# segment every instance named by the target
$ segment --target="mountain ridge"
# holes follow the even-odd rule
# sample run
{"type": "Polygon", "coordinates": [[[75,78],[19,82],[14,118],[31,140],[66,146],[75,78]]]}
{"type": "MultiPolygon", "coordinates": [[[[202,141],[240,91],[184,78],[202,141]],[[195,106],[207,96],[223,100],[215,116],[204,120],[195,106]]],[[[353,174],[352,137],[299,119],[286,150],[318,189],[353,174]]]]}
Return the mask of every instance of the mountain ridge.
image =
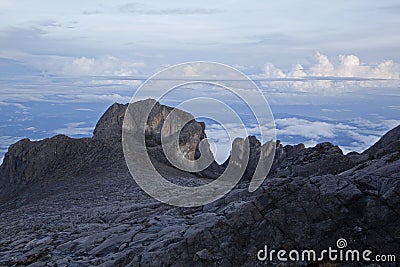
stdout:
{"type": "MultiPolygon", "coordinates": [[[[60,169],[68,169],[71,174],[90,168],[86,163],[87,158],[91,164],[98,162],[98,165],[110,164],[109,159],[114,158],[119,165],[123,165],[122,142],[122,125],[128,104],[114,103],[105,111],[96,124],[92,137],[84,138],[72,138],[65,135],[58,135],[38,141],[31,141],[26,138],[21,140],[10,146],[0,167],[0,200],[5,198],[7,188],[12,194],[30,183],[31,179],[39,179],[49,172],[56,172],[60,169]],[[104,155],[103,150],[109,151],[110,155],[104,155]],[[60,162],[65,160],[70,164],[64,164],[60,162]]],[[[352,152],[344,155],[340,148],[328,142],[318,144],[314,147],[306,148],[303,144],[283,146],[278,139],[274,160],[268,177],[288,177],[310,175],[337,174],[351,168],[360,163],[378,156],[399,150],[400,144],[400,125],[388,132],[372,146],[361,153],[352,152]]],[[[146,134],[146,145],[153,147],[161,146],[161,128],[166,117],[158,118],[160,114],[168,114],[174,109],[163,105],[152,99],[139,101],[140,105],[155,105],[156,111],[151,113],[150,119],[158,122],[150,134],[146,134]]],[[[250,181],[257,165],[263,145],[253,136],[249,136],[250,151],[249,164],[242,178],[250,181]]],[[[191,136],[195,131],[199,137],[197,140],[189,140],[192,159],[198,151],[198,142],[206,138],[204,122],[197,123],[193,118],[194,124],[199,126],[186,135],[191,136]]],[[[216,179],[227,167],[230,157],[221,166],[214,161],[211,167],[196,174],[201,177],[216,179]]],[[[158,147],[148,151],[151,157],[156,160],[156,164],[161,162],[161,169],[166,165],[171,166],[163,153],[158,147]]],[[[188,113],[183,112],[184,116],[192,116],[188,113]]]]}
{"type": "MultiPolygon", "coordinates": [[[[265,266],[257,258],[257,252],[265,246],[275,249],[322,249],[334,246],[339,238],[345,238],[352,249],[369,249],[376,254],[394,254],[399,260],[400,242],[400,150],[398,145],[400,138],[400,125],[390,131],[369,149],[363,152],[344,155],[338,147],[329,143],[322,143],[308,149],[304,145],[286,146],[276,142],[276,156],[269,175],[259,189],[252,193],[247,192],[252,169],[248,169],[241,182],[224,197],[214,202],[198,208],[179,208],[160,203],[146,195],[134,182],[125,164],[118,132],[114,129],[121,126],[123,105],[115,103],[100,119],[93,138],[74,139],[61,135],[40,141],[22,140],[11,146],[0,171],[2,195],[5,188],[13,190],[15,194],[0,199],[0,265],[10,266],[21,265],[94,266],[265,266]],[[12,174],[12,179],[6,179],[6,174],[12,174]],[[112,138],[104,139],[109,133],[112,138]]],[[[150,151],[157,169],[172,182],[186,186],[197,186],[215,179],[205,173],[189,173],[180,171],[167,164],[158,147],[159,124],[155,123],[151,129],[153,136],[150,140],[150,151]]],[[[257,158],[262,146],[255,138],[249,136],[251,159],[257,158]]],[[[197,140],[184,138],[183,142],[198,142],[204,131],[203,125],[195,124],[188,131],[196,131],[197,140]]],[[[314,266],[323,263],[304,261],[292,265],[314,266]]],[[[337,263],[338,266],[362,266],[363,263],[337,263]]],[[[193,145],[185,145],[189,150],[195,153],[193,145]]],[[[209,169],[212,174],[222,170],[209,169]]],[[[158,111],[167,110],[159,106],[158,111]]]]}

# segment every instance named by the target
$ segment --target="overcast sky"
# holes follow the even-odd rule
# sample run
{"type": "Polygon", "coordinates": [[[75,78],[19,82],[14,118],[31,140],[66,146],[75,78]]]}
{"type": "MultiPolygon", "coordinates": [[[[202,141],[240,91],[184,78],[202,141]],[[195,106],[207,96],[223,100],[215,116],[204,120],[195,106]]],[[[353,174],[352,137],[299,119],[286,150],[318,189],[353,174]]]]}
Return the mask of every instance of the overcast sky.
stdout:
{"type": "Polygon", "coordinates": [[[159,0],[130,2],[126,1],[59,1],[1,0],[0,5],[0,57],[15,59],[35,65],[50,71],[59,71],[60,57],[92,59],[110,57],[129,59],[131,63],[151,65],[149,73],[154,66],[193,60],[211,60],[244,67],[249,69],[263,66],[267,63],[272,63],[279,68],[289,70],[292,65],[299,63],[303,65],[314,64],[316,52],[337,60],[338,55],[355,55],[367,64],[378,64],[386,60],[400,61],[400,3],[395,0],[376,1],[364,0],[346,1],[342,0],[330,1],[307,0],[303,1],[260,1],[256,0],[242,1],[231,0],[221,1],[163,1],[159,0]]]}

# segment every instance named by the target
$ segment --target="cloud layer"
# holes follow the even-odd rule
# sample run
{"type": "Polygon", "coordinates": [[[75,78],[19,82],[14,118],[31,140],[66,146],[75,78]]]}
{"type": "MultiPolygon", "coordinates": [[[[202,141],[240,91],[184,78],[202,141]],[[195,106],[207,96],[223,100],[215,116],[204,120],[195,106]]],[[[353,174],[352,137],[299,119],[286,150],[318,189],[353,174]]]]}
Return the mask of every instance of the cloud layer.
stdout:
{"type": "Polygon", "coordinates": [[[224,10],[215,8],[173,8],[150,9],[136,3],[128,3],[119,7],[119,11],[123,13],[129,13],[143,15],[206,15],[219,14],[224,12],[224,10]]]}
{"type": "Polygon", "coordinates": [[[60,62],[60,69],[58,70],[60,74],[73,75],[106,75],[125,76],[138,75],[138,68],[142,68],[145,67],[145,63],[132,61],[128,59],[123,59],[112,56],[102,56],[104,57],[94,58],[81,57],[79,58],[64,58],[64,62],[60,62]]]}
{"type": "Polygon", "coordinates": [[[92,134],[94,127],[81,127],[87,123],[83,122],[72,122],[70,123],[66,123],[64,128],[56,129],[53,132],[56,134],[64,134],[70,136],[89,136],[92,134]]]}
{"type": "Polygon", "coordinates": [[[336,59],[331,59],[327,56],[317,52],[314,59],[314,63],[307,68],[300,64],[294,64],[291,70],[287,71],[277,68],[274,64],[270,63],[265,64],[263,72],[258,78],[268,78],[261,83],[267,87],[283,87],[297,89],[306,91],[311,90],[334,88],[375,87],[395,87],[400,85],[399,81],[400,77],[400,64],[390,60],[386,60],[376,64],[366,64],[361,62],[360,58],[355,55],[339,55],[336,59]]]}
{"type": "MultiPolygon", "coordinates": [[[[277,139],[281,140],[283,144],[293,144],[303,143],[308,147],[314,146],[319,142],[329,141],[340,146],[344,153],[353,151],[362,152],[372,145],[389,130],[400,125],[400,120],[383,120],[379,122],[373,122],[369,120],[361,118],[357,118],[341,122],[337,122],[317,120],[310,120],[294,117],[283,118],[275,119],[277,139]]],[[[206,126],[206,134],[212,144],[212,149],[217,161],[221,163],[225,161],[229,155],[233,139],[237,137],[244,137],[247,135],[254,135],[259,138],[257,125],[247,124],[245,133],[243,132],[242,125],[232,124],[225,124],[226,130],[221,126],[216,124],[212,124],[206,126]],[[228,132],[233,133],[233,136],[228,136],[228,132]]]]}

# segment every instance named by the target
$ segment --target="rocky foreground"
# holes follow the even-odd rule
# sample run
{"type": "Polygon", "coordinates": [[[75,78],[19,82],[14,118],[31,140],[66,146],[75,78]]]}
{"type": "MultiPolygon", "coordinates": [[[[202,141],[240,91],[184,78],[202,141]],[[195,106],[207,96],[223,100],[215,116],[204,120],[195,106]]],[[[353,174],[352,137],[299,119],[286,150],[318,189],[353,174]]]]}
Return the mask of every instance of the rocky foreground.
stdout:
{"type": "MultiPolygon", "coordinates": [[[[41,141],[22,140],[11,146],[0,168],[0,266],[246,266],[280,265],[278,260],[262,262],[257,259],[257,252],[266,245],[272,249],[311,249],[320,250],[335,246],[339,237],[347,240],[349,249],[371,250],[374,254],[394,255],[400,261],[400,126],[390,131],[373,146],[361,154],[355,153],[344,155],[338,147],[326,142],[313,147],[276,145],[276,156],[269,176],[260,188],[252,194],[248,192],[248,180],[254,164],[250,164],[241,182],[224,198],[200,208],[180,208],[163,204],[151,198],[136,185],[125,164],[121,146],[121,126],[127,105],[113,104],[97,123],[93,138],[74,139],[61,135],[41,141]]],[[[160,127],[171,108],[157,104],[157,108],[150,118],[148,137],[146,141],[155,164],[164,176],[175,183],[190,186],[208,183],[225,168],[214,163],[207,170],[197,173],[185,173],[170,166],[158,148],[160,127]]],[[[196,144],[205,137],[203,124],[194,121],[184,130],[181,144],[193,158],[198,153],[196,144]]],[[[250,159],[254,160],[263,146],[253,137],[249,137],[251,152],[250,159]]],[[[326,262],[301,261],[284,263],[295,266],[325,266],[326,262]]],[[[364,266],[370,263],[335,262],[337,266],[364,266]]],[[[398,262],[370,266],[398,266],[398,262]]]]}

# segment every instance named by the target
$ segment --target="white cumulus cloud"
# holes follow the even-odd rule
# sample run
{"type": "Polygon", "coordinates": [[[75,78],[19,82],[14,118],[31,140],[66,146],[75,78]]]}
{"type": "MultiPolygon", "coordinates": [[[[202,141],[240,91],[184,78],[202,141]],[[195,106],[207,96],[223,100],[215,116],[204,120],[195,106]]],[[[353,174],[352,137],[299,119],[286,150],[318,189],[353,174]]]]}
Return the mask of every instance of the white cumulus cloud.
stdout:
{"type": "Polygon", "coordinates": [[[277,67],[271,63],[266,63],[262,74],[256,78],[267,78],[271,79],[275,78],[282,79],[278,81],[263,81],[262,85],[268,87],[282,87],[290,89],[296,89],[305,91],[334,88],[371,87],[398,87],[400,84],[400,65],[392,60],[386,60],[378,63],[372,64],[363,63],[357,55],[340,55],[336,58],[332,59],[325,55],[318,52],[315,55],[315,59],[314,63],[306,67],[298,63],[293,65],[292,70],[285,71],[277,67]]]}
{"type": "Polygon", "coordinates": [[[85,57],[65,59],[63,69],[60,70],[62,74],[73,75],[107,75],[124,76],[128,76],[138,74],[137,67],[143,67],[146,65],[142,62],[134,62],[112,56],[105,56],[97,58],[89,58],[85,57]]]}
{"type": "Polygon", "coordinates": [[[284,118],[282,119],[276,119],[275,122],[277,125],[277,135],[295,135],[300,136],[311,139],[315,139],[317,140],[323,138],[333,138],[335,135],[334,131],[335,125],[324,122],[316,121],[314,122],[302,119],[294,118],[284,118]]]}

